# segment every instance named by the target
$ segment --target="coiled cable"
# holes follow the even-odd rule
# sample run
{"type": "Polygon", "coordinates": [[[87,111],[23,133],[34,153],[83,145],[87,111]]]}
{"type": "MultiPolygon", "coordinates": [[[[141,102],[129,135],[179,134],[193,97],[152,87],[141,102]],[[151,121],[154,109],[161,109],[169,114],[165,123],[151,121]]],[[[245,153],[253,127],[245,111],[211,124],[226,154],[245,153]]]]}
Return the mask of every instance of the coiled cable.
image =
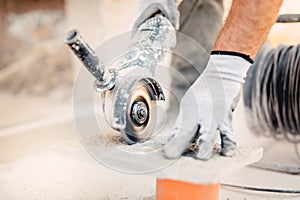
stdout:
{"type": "Polygon", "coordinates": [[[300,69],[300,45],[292,46],[284,45],[280,45],[276,48],[272,48],[267,42],[262,48],[248,74],[244,88],[244,102],[247,109],[251,127],[258,132],[263,133],[268,136],[272,136],[277,139],[284,138],[293,143],[300,143],[300,69]]]}

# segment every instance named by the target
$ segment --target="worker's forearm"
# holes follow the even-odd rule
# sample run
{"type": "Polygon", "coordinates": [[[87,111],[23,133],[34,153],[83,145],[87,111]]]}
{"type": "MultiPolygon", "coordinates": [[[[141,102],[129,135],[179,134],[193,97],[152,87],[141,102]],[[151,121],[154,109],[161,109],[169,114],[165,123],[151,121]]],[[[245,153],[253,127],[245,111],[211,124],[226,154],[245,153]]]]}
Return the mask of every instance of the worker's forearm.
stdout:
{"type": "Polygon", "coordinates": [[[264,1],[258,0],[233,0],[231,8],[228,16],[225,23],[218,37],[215,45],[214,50],[219,50],[239,52],[248,55],[253,59],[261,46],[266,39],[270,30],[272,26],[275,22],[277,18],[279,10],[283,1],[284,0],[268,0],[264,1]]]}

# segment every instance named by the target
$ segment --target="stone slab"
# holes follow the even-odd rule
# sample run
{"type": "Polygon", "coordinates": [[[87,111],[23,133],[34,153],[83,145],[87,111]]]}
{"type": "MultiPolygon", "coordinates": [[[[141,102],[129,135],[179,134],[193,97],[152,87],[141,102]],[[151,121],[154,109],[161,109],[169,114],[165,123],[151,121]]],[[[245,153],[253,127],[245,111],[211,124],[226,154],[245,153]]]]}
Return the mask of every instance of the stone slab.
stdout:
{"type": "Polygon", "coordinates": [[[184,156],[176,160],[172,160],[165,158],[162,149],[163,144],[158,144],[153,141],[149,141],[144,144],[130,145],[120,144],[113,146],[108,142],[106,147],[102,146],[105,142],[91,143],[86,146],[88,150],[94,158],[103,164],[118,171],[136,174],[145,174],[162,179],[168,179],[184,181],[198,184],[215,183],[228,176],[239,169],[256,162],[262,158],[264,149],[256,147],[240,147],[238,148],[235,156],[231,157],[225,157],[221,156],[216,152],[211,160],[205,161],[198,160],[192,157],[184,156]]]}

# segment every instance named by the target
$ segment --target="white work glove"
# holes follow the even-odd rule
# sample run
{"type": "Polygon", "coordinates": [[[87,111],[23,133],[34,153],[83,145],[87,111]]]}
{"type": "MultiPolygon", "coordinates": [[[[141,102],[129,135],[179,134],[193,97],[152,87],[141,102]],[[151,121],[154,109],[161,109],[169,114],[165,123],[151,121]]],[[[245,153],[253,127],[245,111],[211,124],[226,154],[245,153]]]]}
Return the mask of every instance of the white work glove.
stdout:
{"type": "Polygon", "coordinates": [[[175,3],[174,0],[139,0],[138,5],[138,17],[135,22],[133,28],[134,33],[136,31],[139,26],[156,13],[161,12],[172,24],[176,29],[178,29],[179,23],[179,11],[178,11],[175,3]]]}
{"type": "Polygon", "coordinates": [[[205,70],[186,93],[181,101],[179,115],[173,128],[172,133],[172,137],[164,148],[165,156],[172,159],[179,158],[184,152],[189,144],[197,137],[199,146],[196,152],[195,157],[199,159],[206,160],[212,157],[214,147],[221,135],[221,155],[228,156],[233,156],[236,148],[236,143],[233,135],[232,124],[232,114],[239,99],[240,90],[248,69],[253,61],[248,56],[234,52],[217,51],[213,51],[205,70]]]}

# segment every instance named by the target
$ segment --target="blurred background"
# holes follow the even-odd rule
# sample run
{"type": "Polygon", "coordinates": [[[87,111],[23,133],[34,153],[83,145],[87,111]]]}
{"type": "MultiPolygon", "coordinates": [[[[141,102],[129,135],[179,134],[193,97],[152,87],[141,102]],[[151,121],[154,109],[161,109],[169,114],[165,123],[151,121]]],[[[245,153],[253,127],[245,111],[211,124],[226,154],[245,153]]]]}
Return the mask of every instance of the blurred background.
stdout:
{"type": "MultiPolygon", "coordinates": [[[[64,35],[70,28],[78,28],[91,46],[96,47],[104,41],[119,33],[130,31],[135,18],[135,12],[137,0],[91,0],[87,1],[77,0],[0,0],[0,130],[0,199],[148,199],[152,199],[155,192],[155,179],[150,177],[124,174],[108,169],[97,162],[89,155],[81,145],[75,130],[72,109],[72,97],[73,83],[79,70],[80,64],[63,42],[64,35]]],[[[234,127],[240,146],[265,146],[265,155],[264,160],[275,163],[299,166],[300,161],[295,152],[293,145],[284,141],[276,141],[271,138],[259,137],[251,133],[248,127],[244,115],[243,104],[241,100],[235,115],[234,127]]],[[[245,168],[224,181],[241,184],[250,183],[264,187],[283,187],[295,189],[300,185],[300,176],[295,176],[255,170],[251,168],[245,168]]],[[[281,43],[295,45],[300,43],[300,23],[292,24],[275,24],[270,33],[269,40],[274,47],[281,43]]],[[[256,199],[282,199],[281,195],[268,196],[260,194],[246,193],[221,189],[221,199],[239,199],[243,198],[256,199]]],[[[300,8],[298,0],[285,0],[280,12],[285,14],[300,13],[300,8]]],[[[226,0],[225,7],[228,12],[230,6],[230,1],[226,0]]],[[[291,196],[283,198],[300,199],[300,197],[291,196]]]]}

